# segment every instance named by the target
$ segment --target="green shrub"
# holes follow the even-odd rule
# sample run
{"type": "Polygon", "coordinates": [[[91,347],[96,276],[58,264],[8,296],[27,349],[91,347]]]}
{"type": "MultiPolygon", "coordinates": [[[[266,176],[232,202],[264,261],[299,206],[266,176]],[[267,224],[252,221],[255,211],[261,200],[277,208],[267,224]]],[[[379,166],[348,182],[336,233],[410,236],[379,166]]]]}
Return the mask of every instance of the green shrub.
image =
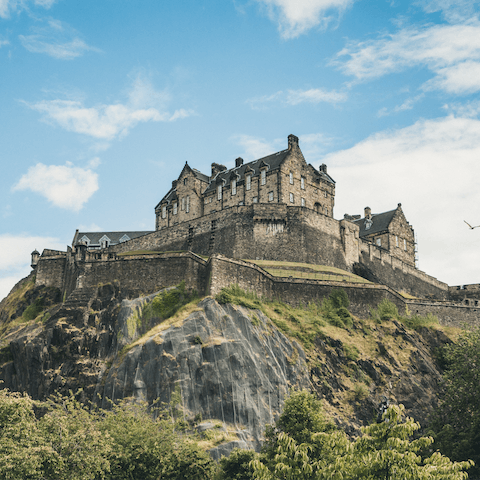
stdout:
{"type": "Polygon", "coordinates": [[[403,324],[409,328],[416,330],[425,327],[429,328],[439,324],[438,319],[435,315],[429,313],[425,316],[413,315],[410,317],[402,317],[401,320],[403,324]]]}
{"type": "Polygon", "coordinates": [[[33,304],[26,308],[22,315],[23,320],[29,321],[35,319],[44,309],[44,299],[45,298],[41,297],[35,300],[33,304]]]}
{"type": "Polygon", "coordinates": [[[372,310],[371,314],[373,319],[378,323],[379,323],[393,319],[399,320],[399,316],[398,309],[395,304],[390,301],[384,298],[381,303],[378,305],[377,309],[372,310]]]}
{"type": "Polygon", "coordinates": [[[339,308],[344,307],[345,309],[349,307],[349,300],[345,290],[341,289],[333,289],[329,296],[330,301],[331,301],[334,308],[339,309],[339,308]]]}

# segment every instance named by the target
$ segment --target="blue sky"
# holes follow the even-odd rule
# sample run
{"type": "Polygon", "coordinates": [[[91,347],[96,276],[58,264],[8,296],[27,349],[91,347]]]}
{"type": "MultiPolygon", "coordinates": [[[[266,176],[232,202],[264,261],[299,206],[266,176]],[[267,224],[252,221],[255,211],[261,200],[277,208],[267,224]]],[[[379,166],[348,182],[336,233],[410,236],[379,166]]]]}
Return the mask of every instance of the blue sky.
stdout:
{"type": "Polygon", "coordinates": [[[185,163],[208,174],[212,161],[231,167],[239,155],[247,161],[286,148],[288,133],[297,135],[307,161],[317,167],[324,162],[337,184],[334,217],[360,213],[367,204],[375,214],[396,208],[398,202],[417,233],[420,269],[450,284],[480,283],[479,229],[470,230],[464,222],[480,225],[480,100],[480,2],[441,0],[396,1],[308,0],[186,0],[173,2],[118,0],[0,0],[0,156],[3,173],[0,177],[0,299],[29,271],[30,251],[45,248],[66,249],[76,230],[154,230],[154,207],[167,191],[185,163]]]}

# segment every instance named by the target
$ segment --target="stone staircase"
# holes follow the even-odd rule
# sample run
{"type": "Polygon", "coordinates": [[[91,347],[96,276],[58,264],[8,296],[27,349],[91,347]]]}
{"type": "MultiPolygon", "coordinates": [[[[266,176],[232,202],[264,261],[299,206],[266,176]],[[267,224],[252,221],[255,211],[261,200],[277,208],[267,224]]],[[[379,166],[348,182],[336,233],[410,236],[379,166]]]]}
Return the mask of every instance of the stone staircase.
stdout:
{"type": "Polygon", "coordinates": [[[81,287],[83,288],[78,288],[71,293],[65,301],[62,307],[63,310],[78,309],[87,308],[90,301],[92,299],[96,292],[97,287],[81,287]]]}

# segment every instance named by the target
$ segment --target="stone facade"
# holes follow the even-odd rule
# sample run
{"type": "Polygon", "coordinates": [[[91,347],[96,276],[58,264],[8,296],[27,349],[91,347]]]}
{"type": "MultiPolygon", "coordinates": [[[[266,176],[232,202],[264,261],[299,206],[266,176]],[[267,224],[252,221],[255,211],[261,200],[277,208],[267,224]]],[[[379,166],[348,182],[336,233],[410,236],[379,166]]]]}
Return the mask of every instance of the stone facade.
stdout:
{"type": "Polygon", "coordinates": [[[287,149],[257,160],[244,164],[242,158],[237,158],[235,168],[229,169],[222,165],[213,162],[211,176],[205,175],[186,164],[177,180],[172,182],[172,187],[155,208],[157,231],[237,206],[244,206],[256,204],[282,204],[307,208],[333,218],[335,183],[327,173],[326,165],[321,165],[318,170],[306,162],[301,150],[296,136],[289,135],[287,149]]]}

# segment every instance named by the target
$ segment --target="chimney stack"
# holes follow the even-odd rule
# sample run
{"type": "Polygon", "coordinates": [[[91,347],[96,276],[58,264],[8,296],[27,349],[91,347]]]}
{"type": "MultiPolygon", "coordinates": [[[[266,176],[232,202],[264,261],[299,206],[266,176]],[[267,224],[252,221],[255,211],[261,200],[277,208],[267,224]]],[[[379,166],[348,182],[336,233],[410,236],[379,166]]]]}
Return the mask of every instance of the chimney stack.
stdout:
{"type": "Polygon", "coordinates": [[[327,165],[325,164],[321,164],[319,168],[319,171],[325,173],[326,175],[327,171],[327,165]]]}
{"type": "Polygon", "coordinates": [[[243,158],[239,157],[235,160],[235,167],[241,167],[239,166],[243,165],[243,160],[244,162],[243,158]]]}
{"type": "Polygon", "coordinates": [[[366,219],[371,219],[371,211],[370,207],[366,206],[368,207],[365,207],[364,211],[364,215],[366,219]]]}
{"type": "Polygon", "coordinates": [[[226,170],[226,167],[223,165],[215,163],[212,163],[211,168],[212,168],[211,175],[212,178],[216,176],[219,172],[226,170]]]}
{"type": "Polygon", "coordinates": [[[288,137],[288,149],[290,150],[299,146],[299,141],[298,137],[292,134],[291,133],[288,137]]]}

